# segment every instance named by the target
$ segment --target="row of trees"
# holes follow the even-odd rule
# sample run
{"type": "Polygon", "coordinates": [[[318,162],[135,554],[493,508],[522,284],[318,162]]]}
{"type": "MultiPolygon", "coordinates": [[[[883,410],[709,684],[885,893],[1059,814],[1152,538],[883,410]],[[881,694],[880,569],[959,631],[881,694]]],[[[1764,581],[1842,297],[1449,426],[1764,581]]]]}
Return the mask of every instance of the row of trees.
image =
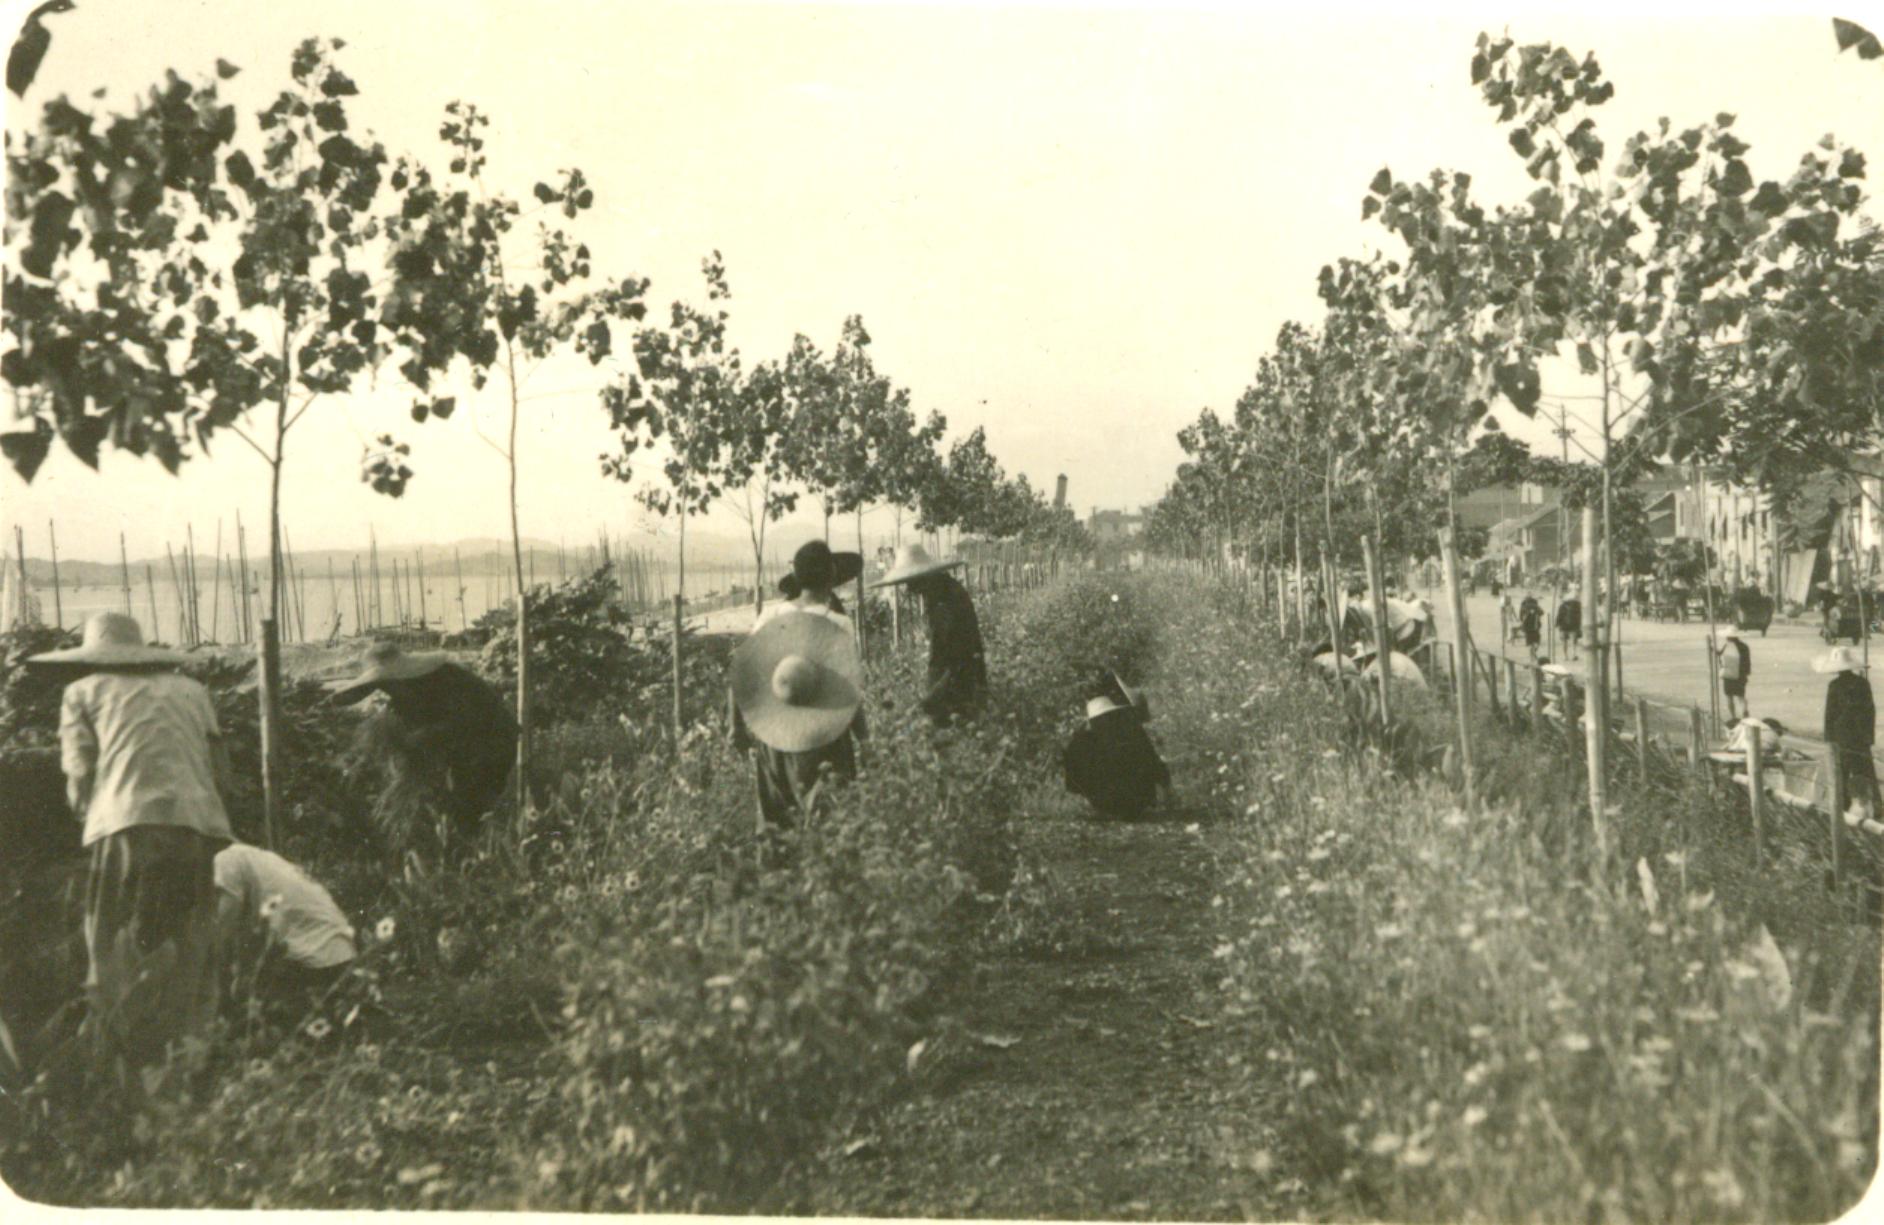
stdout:
{"type": "MultiPolygon", "coordinates": [[[[1470,78],[1535,186],[1527,197],[1490,206],[1476,199],[1469,175],[1439,169],[1414,179],[1379,170],[1361,200],[1362,216],[1381,226],[1384,251],[1334,261],[1319,274],[1320,319],[1285,325],[1228,417],[1207,410],[1179,435],[1188,458],[1149,526],[1164,549],[1351,564],[1366,534],[1389,556],[1429,556],[1453,540],[1456,495],[1493,480],[1541,479],[1594,510],[1607,547],[1621,489],[1662,464],[1704,464],[1785,504],[1822,471],[1852,472],[1878,449],[1884,373],[1884,250],[1877,227],[1862,214],[1866,157],[1829,136],[1803,153],[1790,177],[1757,181],[1730,113],[1684,128],[1665,120],[1612,145],[1595,118],[1614,92],[1595,56],[1481,34],[1470,62],[1470,78]],[[1582,463],[1544,460],[1500,434],[1490,409],[1499,401],[1529,417],[1549,398],[1585,406],[1595,439],[1582,463]]],[[[1842,23],[1838,43],[1863,49],[1862,31],[1842,23]]],[[[1603,677],[1604,632],[1593,636],[1594,677],[1603,677]]],[[[1612,577],[1618,548],[1601,548],[1612,577]]]]}
{"type": "MultiPolygon", "coordinates": [[[[392,381],[408,390],[413,423],[451,419],[461,398],[495,395],[507,414],[501,438],[482,436],[505,460],[516,595],[526,588],[517,464],[528,379],[545,362],[586,366],[618,442],[601,471],[634,486],[639,501],[678,522],[683,586],[686,521],[725,499],[750,525],[758,590],[766,529],[810,494],[826,517],[862,514],[878,504],[915,514],[918,527],[1078,546],[1077,526],[995,462],[979,429],[943,451],[944,418],[917,419],[909,392],[875,369],[862,319],[848,318],[830,354],[800,335],[782,358],[746,364],[728,339],[729,280],[717,252],[704,262],[705,305],[675,302],[664,319],[650,318],[646,278],[598,273],[582,230],[595,193],[580,169],[563,169],[517,201],[485,179],[488,117],[464,102],[445,108],[437,157],[392,156],[352,123],[356,84],[337,63],[342,41],[307,40],[293,53],[287,85],[246,125],[221,90],[241,70],[219,59],[213,76],[190,82],[174,73],[116,114],[59,97],[41,106],[38,126],[7,136],[5,339],[0,366],[16,411],[0,452],[30,482],[57,440],[93,468],[105,448],[154,458],[172,473],[227,434],[257,452],[270,476],[270,623],[279,621],[283,589],[280,489],[291,435],[306,414],[332,399],[392,381]],[[643,452],[656,456],[658,476],[633,465],[643,452]]],[[[363,454],[362,480],[394,497],[414,478],[411,446],[386,431],[363,454]]],[[[265,792],[275,813],[274,748],[279,739],[279,649],[265,635],[262,673],[265,792]]],[[[521,780],[530,757],[530,627],[517,599],[521,780]]]]}

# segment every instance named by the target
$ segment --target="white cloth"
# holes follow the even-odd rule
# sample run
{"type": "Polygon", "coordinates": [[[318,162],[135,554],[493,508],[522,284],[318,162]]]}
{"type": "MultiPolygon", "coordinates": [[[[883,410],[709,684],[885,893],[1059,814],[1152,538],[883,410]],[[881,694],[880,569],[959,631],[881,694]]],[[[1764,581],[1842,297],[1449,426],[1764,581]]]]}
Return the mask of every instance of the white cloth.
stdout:
{"type": "Polygon", "coordinates": [[[289,959],[317,970],[348,962],[356,956],[355,931],[328,891],[289,861],[261,848],[237,843],[217,853],[214,864],[216,887],[234,901],[245,921],[264,924],[289,959]]]}
{"type": "Polygon", "coordinates": [[[854,624],[847,615],[837,612],[825,605],[807,607],[788,600],[770,605],[756,620],[753,626],[753,632],[781,616],[796,613],[826,617],[849,633],[854,633],[854,624]]]}
{"type": "Polygon", "coordinates": [[[212,774],[209,741],[220,733],[207,690],[197,681],[172,672],[95,672],[69,684],[63,692],[60,733],[63,769],[68,780],[86,779],[90,792],[81,840],[86,845],[131,826],[147,824],[182,826],[219,839],[234,837],[212,774]]]}
{"type": "Polygon", "coordinates": [[[1777,751],[1781,745],[1780,733],[1760,719],[1745,718],[1734,724],[1726,747],[1731,750],[1745,752],[1751,735],[1756,728],[1761,738],[1761,748],[1767,752],[1777,751]]]}

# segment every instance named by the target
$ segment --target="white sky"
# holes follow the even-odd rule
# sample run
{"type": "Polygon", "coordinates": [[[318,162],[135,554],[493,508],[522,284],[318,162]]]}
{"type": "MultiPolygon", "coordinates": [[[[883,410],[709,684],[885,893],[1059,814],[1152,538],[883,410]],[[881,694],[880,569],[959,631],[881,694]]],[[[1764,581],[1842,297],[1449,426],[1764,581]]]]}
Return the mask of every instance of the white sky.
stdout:
{"type": "MultiPolygon", "coordinates": [[[[1610,149],[1663,113],[1683,124],[1734,111],[1757,177],[1780,177],[1827,130],[1884,159],[1884,66],[1836,54],[1827,17],[1722,15],[1719,5],[1572,16],[1520,9],[1489,17],[1334,8],[925,7],[348,0],[311,2],[79,0],[79,10],[50,20],[54,44],[28,101],[110,85],[115,100],[177,68],[193,78],[223,56],[246,70],[227,86],[248,113],[281,86],[292,46],[310,33],[346,38],[342,64],[361,86],[351,116],[390,148],[432,155],[442,105],[465,97],[493,116],[490,179],[518,198],[561,166],[581,165],[598,194],[587,230],[598,272],[652,276],[652,303],[698,294],[698,260],[718,247],[732,277],[735,338],[749,359],[782,354],[797,330],[830,349],[845,314],[864,315],[880,368],[911,388],[919,411],[943,410],[955,435],[984,424],[997,457],[1045,490],[1065,471],[1076,507],[1135,505],[1156,497],[1181,456],[1172,435],[1203,406],[1229,407],[1284,319],[1317,316],[1316,270],[1381,238],[1358,214],[1367,181],[1383,164],[1406,176],[1440,165],[1473,173],[1482,203],[1518,199],[1529,183],[1466,75],[1475,35],[1485,28],[1596,51],[1619,94],[1599,115],[1610,149]]],[[[297,549],[363,544],[369,521],[389,543],[504,534],[501,464],[465,418],[415,428],[400,396],[321,403],[291,437],[285,516],[297,549]],[[415,444],[416,478],[402,501],[378,498],[356,479],[361,440],[390,428],[415,444]]],[[[0,519],[27,525],[30,553],[43,556],[46,520],[58,518],[62,556],[113,559],[123,529],[134,557],[224,520],[264,521],[265,467],[233,438],[173,480],[154,464],[113,457],[94,475],[57,448],[31,488],[0,474],[0,519]]],[[[586,544],[604,522],[619,531],[644,520],[625,487],[600,477],[594,458],[610,441],[592,396],[578,393],[533,401],[523,449],[526,535],[586,544]]],[[[533,390],[588,389],[595,379],[583,366],[541,372],[533,390]]],[[[492,434],[501,420],[493,385],[477,414],[492,434]]],[[[738,532],[738,521],[717,513],[706,529],[738,532]]]]}

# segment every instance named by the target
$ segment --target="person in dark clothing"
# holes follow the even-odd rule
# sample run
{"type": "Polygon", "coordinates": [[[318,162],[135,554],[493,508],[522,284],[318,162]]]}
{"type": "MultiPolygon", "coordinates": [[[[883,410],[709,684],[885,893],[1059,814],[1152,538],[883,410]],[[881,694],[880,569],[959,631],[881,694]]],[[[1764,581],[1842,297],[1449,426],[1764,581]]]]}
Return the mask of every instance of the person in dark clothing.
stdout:
{"type": "Polygon", "coordinates": [[[1823,732],[1844,782],[1844,793],[1851,801],[1864,805],[1871,814],[1877,811],[1879,788],[1871,752],[1875,737],[1876,710],[1870,683],[1863,674],[1864,664],[1860,651],[1841,645],[1814,663],[1815,671],[1834,674],[1826,693],[1823,732]]]}
{"type": "Polygon", "coordinates": [[[802,573],[809,569],[822,575],[828,569],[828,577],[824,577],[821,600],[830,611],[847,616],[847,608],[837,594],[837,589],[846,583],[854,581],[862,574],[862,557],[860,553],[844,551],[834,552],[822,540],[813,540],[800,548],[794,557],[793,570],[782,577],[777,584],[778,590],[788,600],[797,601],[808,588],[802,573]],[[820,556],[828,561],[828,566],[819,560],[820,556]]]}
{"type": "Polygon", "coordinates": [[[926,689],[921,705],[937,723],[976,712],[985,697],[988,682],[982,638],[973,602],[965,586],[945,572],[963,563],[935,561],[918,545],[909,545],[900,550],[894,567],[873,589],[905,582],[923,601],[929,633],[930,649],[926,689]]]}
{"type": "Polygon", "coordinates": [[[451,661],[442,653],[405,653],[393,642],[379,642],[369,650],[363,672],[336,687],[333,702],[350,706],[376,691],[387,695],[392,748],[403,764],[433,785],[456,824],[463,830],[490,809],[503,794],[514,764],[519,729],[508,703],[497,690],[468,669],[451,661]]]}
{"type": "Polygon", "coordinates": [[[1075,731],[1062,752],[1064,781],[1069,790],[1085,798],[1100,815],[1120,819],[1138,819],[1156,800],[1161,792],[1168,793],[1171,783],[1169,769],[1156,750],[1135,707],[1105,692],[1088,699],[1086,724],[1075,731]]]}
{"type": "Polygon", "coordinates": [[[760,829],[792,828],[820,786],[855,777],[857,741],[863,736],[861,705],[862,670],[854,639],[842,620],[816,611],[793,609],[758,627],[734,653],[729,685],[735,710],[735,741],[753,740],[760,829]]]}
{"type": "Polygon", "coordinates": [[[1717,650],[1720,659],[1719,674],[1729,719],[1734,720],[1748,715],[1746,689],[1751,667],[1750,650],[1735,630],[1729,630],[1717,650]]]}
{"type": "Polygon", "coordinates": [[[1543,620],[1543,607],[1534,594],[1527,593],[1518,608],[1518,623],[1524,642],[1534,657],[1541,643],[1543,620]]]}
{"type": "Polygon", "coordinates": [[[1572,594],[1558,605],[1555,621],[1555,626],[1559,635],[1565,643],[1567,656],[1572,659],[1577,658],[1581,638],[1583,613],[1580,600],[1572,594]]]}

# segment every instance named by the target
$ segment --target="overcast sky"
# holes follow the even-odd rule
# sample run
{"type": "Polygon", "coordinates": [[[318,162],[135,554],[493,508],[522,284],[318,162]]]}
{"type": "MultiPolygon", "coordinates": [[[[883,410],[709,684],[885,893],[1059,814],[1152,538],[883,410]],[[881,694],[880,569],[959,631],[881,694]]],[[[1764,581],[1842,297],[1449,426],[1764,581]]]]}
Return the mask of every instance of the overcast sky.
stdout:
{"type": "MultiPolygon", "coordinates": [[[[490,179],[517,197],[562,166],[581,165],[598,195],[586,229],[599,272],[651,276],[654,303],[698,295],[700,257],[720,249],[732,280],[735,340],[750,359],[780,355],[800,330],[830,348],[845,314],[864,316],[880,368],[911,389],[918,409],[945,412],[954,435],[983,424],[1002,463],[1045,489],[1064,471],[1078,511],[1155,499],[1180,456],[1172,435],[1203,406],[1229,407],[1284,319],[1314,317],[1319,266],[1380,240],[1358,211],[1368,179],[1384,164],[1405,175],[1443,166],[1473,173],[1482,202],[1518,199],[1528,182],[1467,77],[1474,36],[1485,27],[1596,52],[1619,91],[1599,120],[1611,147],[1664,114],[1683,124],[1734,111],[1757,177],[1781,176],[1826,131],[1884,155],[1884,66],[1837,54],[1825,16],[1721,15],[1719,5],[1568,17],[1518,8],[1496,17],[1295,5],[1279,14],[1254,7],[760,6],[402,0],[78,0],[79,10],[50,19],[53,45],[28,104],[109,85],[106,106],[174,68],[195,77],[222,56],[245,69],[227,88],[248,112],[282,86],[292,45],[311,33],[345,38],[341,63],[360,85],[353,121],[396,151],[433,153],[443,104],[465,97],[492,115],[490,179]]],[[[373,522],[383,542],[502,535],[501,461],[475,434],[502,420],[493,388],[472,413],[420,428],[405,420],[403,396],[321,403],[291,435],[285,517],[298,548],[355,545],[373,522]],[[417,477],[402,501],[375,497],[357,478],[362,440],[390,428],[414,442],[417,477]]],[[[64,555],[107,559],[123,529],[135,556],[234,516],[264,521],[265,467],[234,439],[172,479],[153,464],[112,457],[96,475],[57,449],[31,488],[0,475],[5,521],[25,523],[34,556],[56,516],[64,555]]],[[[575,543],[643,522],[628,488],[599,476],[595,457],[610,441],[581,366],[540,372],[523,444],[525,533],[575,543]]]]}

